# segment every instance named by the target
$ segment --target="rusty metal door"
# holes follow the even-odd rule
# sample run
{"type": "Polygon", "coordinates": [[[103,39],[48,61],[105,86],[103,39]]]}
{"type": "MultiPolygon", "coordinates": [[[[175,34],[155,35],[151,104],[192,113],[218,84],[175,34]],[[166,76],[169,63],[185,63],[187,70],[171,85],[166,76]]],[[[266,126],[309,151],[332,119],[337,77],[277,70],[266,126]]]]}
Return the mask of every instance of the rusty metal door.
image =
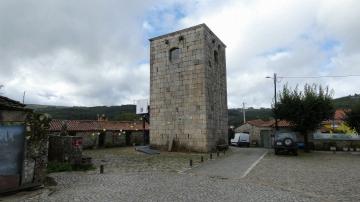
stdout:
{"type": "Polygon", "coordinates": [[[0,125],[0,191],[15,188],[20,185],[20,181],[22,169],[24,150],[25,133],[25,129],[24,125],[0,125]]]}

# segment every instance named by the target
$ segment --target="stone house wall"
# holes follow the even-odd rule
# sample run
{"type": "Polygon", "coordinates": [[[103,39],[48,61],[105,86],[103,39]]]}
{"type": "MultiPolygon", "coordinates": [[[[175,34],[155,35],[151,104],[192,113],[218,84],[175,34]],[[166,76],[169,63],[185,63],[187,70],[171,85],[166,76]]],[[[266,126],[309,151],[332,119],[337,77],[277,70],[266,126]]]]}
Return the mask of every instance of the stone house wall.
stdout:
{"type": "MultiPolygon", "coordinates": [[[[14,184],[6,188],[6,184],[0,188],[0,193],[5,192],[11,190],[21,189],[27,187],[32,187],[42,185],[46,177],[46,172],[48,144],[48,139],[46,138],[37,141],[33,141],[30,137],[29,140],[24,133],[24,144],[23,148],[19,148],[23,153],[22,157],[22,161],[21,172],[19,173],[21,181],[15,181],[14,184]]],[[[26,115],[31,112],[28,110],[0,110],[0,125],[23,125],[25,129],[25,133],[30,129],[26,125],[26,115]]],[[[0,173],[0,181],[2,181],[5,176],[0,173]]]]}
{"type": "Polygon", "coordinates": [[[73,164],[75,164],[81,162],[82,152],[82,137],[76,136],[67,136],[49,135],[49,141],[48,160],[50,161],[65,162],[69,162],[73,164]]]}
{"type": "MultiPolygon", "coordinates": [[[[74,135],[81,137],[82,137],[82,148],[85,149],[89,149],[98,148],[99,146],[99,138],[100,132],[96,131],[78,131],[80,132],[75,132],[74,135]]],[[[105,132],[104,143],[104,147],[116,147],[127,146],[126,143],[126,135],[125,133],[121,133],[118,131],[107,131],[105,132]]],[[[143,134],[142,130],[137,132],[127,132],[130,136],[130,140],[129,144],[131,145],[135,144],[136,145],[142,145],[143,143],[143,134]]],[[[52,133],[52,135],[59,135],[59,132],[54,132],[56,133],[52,133]]]]}
{"type": "Polygon", "coordinates": [[[260,143],[261,139],[261,137],[260,135],[262,130],[270,131],[268,130],[273,131],[273,129],[268,127],[260,127],[254,126],[250,124],[246,123],[247,124],[244,124],[235,129],[235,132],[238,132],[249,133],[250,137],[249,138],[251,143],[255,141],[258,143],[260,143]]]}

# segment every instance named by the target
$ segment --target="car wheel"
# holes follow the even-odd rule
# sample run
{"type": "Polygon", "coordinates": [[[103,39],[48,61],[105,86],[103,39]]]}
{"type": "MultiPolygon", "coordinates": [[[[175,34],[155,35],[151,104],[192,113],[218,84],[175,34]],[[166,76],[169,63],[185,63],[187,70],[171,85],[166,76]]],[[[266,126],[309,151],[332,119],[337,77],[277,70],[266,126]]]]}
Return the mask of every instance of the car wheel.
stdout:
{"type": "Polygon", "coordinates": [[[286,138],[283,140],[283,144],[287,147],[289,147],[293,145],[294,143],[292,139],[290,138],[286,138]]]}
{"type": "Polygon", "coordinates": [[[247,143],[247,147],[250,147],[250,143],[247,143]]]}

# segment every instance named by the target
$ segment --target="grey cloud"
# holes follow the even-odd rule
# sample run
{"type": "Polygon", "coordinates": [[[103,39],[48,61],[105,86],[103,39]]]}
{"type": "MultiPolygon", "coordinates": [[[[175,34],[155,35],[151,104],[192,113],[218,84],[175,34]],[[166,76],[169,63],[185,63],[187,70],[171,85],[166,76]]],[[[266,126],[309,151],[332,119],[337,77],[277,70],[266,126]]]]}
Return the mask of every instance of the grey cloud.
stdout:
{"type": "Polygon", "coordinates": [[[27,91],[28,102],[51,104],[71,105],[76,102],[84,105],[119,104],[128,102],[128,98],[133,92],[138,96],[149,96],[141,90],[146,90],[146,79],[148,75],[147,71],[142,71],[143,75],[137,82],[128,79],[132,77],[130,69],[140,69],[139,61],[146,61],[148,56],[147,46],[143,44],[147,39],[142,27],[142,23],[148,9],[152,7],[152,2],[136,0],[126,2],[113,0],[102,1],[98,0],[92,1],[83,0],[77,1],[64,1],[60,0],[48,1],[39,1],[33,0],[23,1],[5,0],[0,2],[0,84],[4,84],[4,94],[15,99],[19,98],[23,91],[27,91]],[[127,77],[120,76],[113,80],[113,75],[105,74],[112,71],[119,74],[126,73],[127,77]]]}
{"type": "MultiPolygon", "coordinates": [[[[164,32],[205,22],[227,45],[228,102],[230,107],[240,107],[243,100],[250,106],[258,107],[263,106],[269,107],[273,99],[273,85],[271,80],[264,78],[274,72],[284,76],[296,76],[360,74],[360,25],[358,21],[360,13],[359,1],[340,2],[335,0],[313,1],[309,0],[299,1],[285,1],[280,4],[276,1],[239,1],[235,0],[219,1],[158,1],[154,2],[137,0],[129,2],[111,0],[103,1],[39,1],[33,0],[25,1],[3,0],[0,4],[0,83],[6,85],[1,91],[6,95],[16,99],[21,99],[23,90],[27,91],[28,102],[48,104],[73,105],[106,105],[130,103],[135,99],[148,97],[149,80],[148,61],[148,48],[145,28],[158,32],[164,32]],[[321,45],[327,38],[339,42],[336,48],[323,52],[321,45]],[[181,19],[173,18],[179,8],[184,15],[181,19]],[[282,55],[275,55],[278,48],[286,49],[282,55]],[[148,16],[149,12],[154,15],[159,9],[162,13],[157,16],[148,16]],[[274,55],[263,54],[274,51],[274,55]],[[45,99],[43,95],[54,95],[45,99]]],[[[359,92],[360,79],[281,79],[278,84],[280,88],[285,82],[292,86],[315,82],[333,88],[337,97],[359,92]]]]}

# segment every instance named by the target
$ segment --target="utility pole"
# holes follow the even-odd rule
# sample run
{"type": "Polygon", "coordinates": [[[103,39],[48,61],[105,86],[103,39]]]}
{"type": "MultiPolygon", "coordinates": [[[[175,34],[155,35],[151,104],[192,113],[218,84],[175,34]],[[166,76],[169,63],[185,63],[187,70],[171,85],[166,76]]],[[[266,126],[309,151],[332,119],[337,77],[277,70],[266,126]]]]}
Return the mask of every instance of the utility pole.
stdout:
{"type": "MultiPolygon", "coordinates": [[[[265,78],[269,78],[273,79],[274,85],[274,106],[276,109],[277,103],[277,75],[278,74],[274,73],[273,77],[268,76],[265,78]]],[[[278,121],[276,113],[274,114],[275,122],[275,128],[277,131],[278,127],[278,121]]]]}
{"type": "Polygon", "coordinates": [[[246,121],[245,108],[245,102],[243,102],[243,121],[244,125],[246,121]]]}
{"type": "MultiPolygon", "coordinates": [[[[277,92],[276,94],[277,90],[277,75],[278,74],[274,73],[274,78],[273,76],[274,82],[274,103],[276,109],[277,103],[277,92]]],[[[275,129],[278,130],[278,121],[276,113],[275,114],[275,129]]]]}

